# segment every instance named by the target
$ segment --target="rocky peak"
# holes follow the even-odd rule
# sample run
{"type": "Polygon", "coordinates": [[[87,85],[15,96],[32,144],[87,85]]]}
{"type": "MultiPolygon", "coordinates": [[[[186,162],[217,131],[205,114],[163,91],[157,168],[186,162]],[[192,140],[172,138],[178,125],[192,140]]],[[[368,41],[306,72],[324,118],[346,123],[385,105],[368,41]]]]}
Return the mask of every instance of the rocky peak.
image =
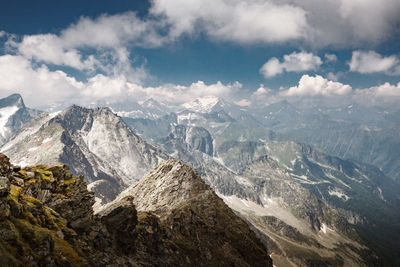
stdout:
{"type": "Polygon", "coordinates": [[[0,100],[0,145],[7,141],[9,138],[27,122],[40,113],[39,111],[33,110],[25,107],[22,97],[18,94],[14,94],[0,100]]]}
{"type": "Polygon", "coordinates": [[[134,201],[138,210],[141,210],[153,212],[157,214],[162,214],[168,211],[176,208],[184,202],[196,197],[200,194],[207,193],[212,191],[210,187],[204,183],[200,176],[191,168],[181,162],[174,159],[170,159],[160,165],[137,183],[128,188],[127,190],[121,193],[120,198],[130,195],[136,196],[134,201]]]}
{"type": "Polygon", "coordinates": [[[107,214],[109,209],[125,202],[127,198],[131,198],[139,212],[148,212],[159,216],[161,227],[165,229],[168,238],[188,255],[185,265],[220,266],[272,266],[271,260],[265,247],[250,229],[248,225],[231,210],[200,177],[196,171],[179,161],[172,159],[161,164],[153,171],[144,177],[137,183],[127,189],[113,202],[107,205],[99,214],[107,214]]]}
{"type": "Polygon", "coordinates": [[[0,108],[6,107],[9,106],[16,106],[19,108],[25,108],[24,102],[21,95],[19,94],[13,94],[5,98],[0,99],[0,108]]]}

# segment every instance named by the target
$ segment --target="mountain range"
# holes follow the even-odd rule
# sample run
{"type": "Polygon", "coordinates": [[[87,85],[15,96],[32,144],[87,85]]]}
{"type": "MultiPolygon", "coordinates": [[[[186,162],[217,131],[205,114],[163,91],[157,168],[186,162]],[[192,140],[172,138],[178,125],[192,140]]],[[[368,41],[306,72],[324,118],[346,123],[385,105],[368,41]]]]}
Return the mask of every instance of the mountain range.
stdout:
{"type": "MultiPolygon", "coordinates": [[[[266,107],[264,111],[258,113],[248,108],[244,108],[215,97],[206,97],[178,106],[161,104],[152,99],[133,106],[130,111],[129,105],[119,105],[119,111],[115,107],[90,109],[74,106],[60,112],[51,114],[43,113],[28,122],[20,129],[13,130],[14,135],[1,147],[1,152],[9,156],[13,163],[22,167],[40,164],[52,165],[58,162],[69,165],[72,175],[83,175],[90,191],[94,192],[96,203],[93,207],[97,215],[106,214],[116,206],[124,205],[125,197],[133,195],[132,202],[139,212],[149,212],[158,216],[163,227],[170,227],[168,223],[179,222],[181,231],[184,224],[211,227],[208,223],[221,217],[210,216],[213,211],[205,208],[209,200],[222,206],[221,199],[248,224],[268,249],[276,266],[316,266],[327,265],[342,266],[385,265],[390,266],[399,262],[400,188],[396,177],[387,177],[389,172],[359,160],[352,160],[329,151],[311,141],[312,147],[304,142],[305,131],[299,130],[299,135],[289,127],[317,122],[320,128],[325,122],[361,119],[362,112],[354,118],[347,116],[348,112],[336,112],[326,109],[322,118],[307,121],[310,112],[303,116],[287,102],[266,107]],[[189,167],[170,158],[179,159],[195,169],[210,188],[198,182],[186,184],[182,177],[199,177],[189,167]],[[192,185],[203,187],[207,194],[191,194],[192,185]],[[189,211],[201,217],[187,221],[189,211]],[[160,164],[153,174],[145,175],[160,164]],[[335,119],[326,121],[325,116],[335,119]],[[157,106],[162,112],[155,112],[157,106]],[[201,213],[203,209],[210,214],[201,213]]],[[[182,237],[190,248],[186,253],[195,252],[193,234],[182,235],[172,229],[168,234],[182,237]]],[[[218,251],[203,252],[200,257],[221,257],[218,251]]],[[[232,242],[226,251],[242,255],[232,242]]],[[[206,246],[201,237],[198,246],[206,246]]],[[[220,224],[221,229],[228,227],[220,224]]],[[[213,235],[218,233],[207,230],[213,235]]]]}

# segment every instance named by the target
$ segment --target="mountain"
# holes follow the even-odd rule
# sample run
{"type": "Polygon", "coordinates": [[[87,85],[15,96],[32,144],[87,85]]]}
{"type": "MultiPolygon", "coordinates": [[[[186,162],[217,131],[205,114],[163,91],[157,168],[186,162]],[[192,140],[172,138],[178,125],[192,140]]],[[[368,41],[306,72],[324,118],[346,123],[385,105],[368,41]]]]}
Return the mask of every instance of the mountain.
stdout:
{"type": "Polygon", "coordinates": [[[168,234],[171,238],[171,242],[178,244],[184,249],[186,255],[194,255],[198,259],[186,263],[195,266],[203,265],[214,266],[269,266],[273,265],[264,247],[244,221],[237,217],[202,179],[194,170],[176,160],[170,160],[163,163],[149,174],[120,194],[118,198],[103,209],[106,210],[122,200],[131,196],[138,211],[151,212],[160,218],[161,225],[168,229],[168,234]]]}
{"type": "Polygon", "coordinates": [[[104,203],[110,201],[127,186],[138,180],[146,173],[169,157],[147,143],[134,133],[120,118],[107,108],[88,109],[76,106],[72,106],[61,112],[50,114],[44,114],[28,123],[7,143],[3,146],[1,151],[11,158],[12,163],[22,166],[41,164],[51,164],[57,162],[61,162],[70,166],[71,171],[74,175],[83,174],[91,191],[95,192],[96,197],[104,203]]]}
{"type": "Polygon", "coordinates": [[[35,110],[27,108],[24,103],[21,95],[17,94],[13,94],[5,98],[0,99],[0,145],[4,144],[10,137],[26,123],[32,119],[40,114],[40,111],[35,110]]]}
{"type": "MultiPolygon", "coordinates": [[[[400,256],[394,248],[399,246],[397,241],[400,236],[393,238],[399,231],[398,224],[400,220],[400,185],[386,176],[378,169],[372,166],[353,162],[334,157],[313,149],[309,146],[290,142],[276,142],[264,143],[247,142],[231,143],[222,146],[216,153],[228,167],[235,169],[244,166],[245,171],[252,165],[252,172],[263,173],[264,169],[259,170],[253,163],[259,161],[259,155],[264,154],[275,161],[277,166],[290,177],[291,184],[296,184],[307,190],[317,198],[341,213],[345,217],[347,222],[355,226],[360,236],[364,237],[364,243],[367,243],[376,250],[380,250],[380,247],[385,247],[384,251],[378,251],[384,254],[392,254],[388,257],[394,260],[400,256]],[[249,153],[248,147],[253,147],[253,153],[249,153]]],[[[241,175],[247,177],[246,172],[241,168],[241,175]]],[[[278,191],[282,194],[282,188],[278,191]]]]}
{"type": "MultiPolygon", "coordinates": [[[[205,113],[195,120],[181,120],[182,124],[168,124],[151,142],[173,157],[182,159],[196,169],[205,181],[207,181],[232,209],[245,219],[259,234],[273,253],[274,263],[281,262],[276,266],[321,264],[346,265],[383,264],[389,265],[399,258],[395,248],[398,247],[397,238],[391,240],[390,236],[398,232],[400,189],[399,185],[372,166],[341,159],[316,150],[309,146],[285,140],[286,136],[274,132],[262,126],[248,127],[234,119],[222,122],[216,131],[214,113],[205,113]],[[185,136],[188,128],[201,128],[209,133],[212,139],[213,154],[207,154],[192,145],[185,136]],[[166,134],[168,128],[171,132],[163,138],[159,137],[162,133],[166,134]]],[[[146,120],[146,123],[133,123],[132,127],[140,130],[144,137],[162,123],[158,120],[146,120]],[[152,125],[148,130],[146,125],[152,125]]]]}
{"type": "Polygon", "coordinates": [[[309,144],[314,146],[330,154],[343,158],[361,162],[373,165],[379,168],[388,176],[396,180],[400,179],[400,137],[398,133],[400,129],[400,124],[395,118],[396,111],[375,107],[366,107],[355,104],[341,106],[329,107],[315,104],[311,105],[301,105],[284,101],[254,110],[252,114],[267,127],[275,131],[288,137],[288,139],[309,144]]]}
{"type": "Polygon", "coordinates": [[[150,98],[145,101],[138,103],[130,100],[117,102],[113,103],[97,103],[96,106],[98,107],[102,107],[106,106],[111,108],[117,114],[122,117],[135,118],[145,118],[156,119],[168,114],[174,110],[173,108],[159,102],[151,98],[150,98]]]}
{"type": "Polygon", "coordinates": [[[7,157],[0,154],[0,265],[5,266],[191,266],[195,265],[210,266],[272,266],[271,260],[265,247],[243,220],[236,216],[197,175],[194,171],[178,162],[170,160],[162,164],[135,187],[130,187],[118,199],[96,214],[94,214],[91,206],[95,201],[92,193],[88,191],[82,177],[73,177],[65,165],[49,166],[40,165],[22,168],[10,165],[7,157]],[[157,184],[157,192],[152,191],[157,184]],[[142,201],[135,202],[136,197],[142,201]]]}
{"type": "Polygon", "coordinates": [[[225,108],[226,104],[225,101],[224,101],[218,97],[212,96],[206,96],[204,97],[198,98],[192,101],[182,104],[182,107],[188,110],[199,113],[208,113],[218,111],[225,108]]]}

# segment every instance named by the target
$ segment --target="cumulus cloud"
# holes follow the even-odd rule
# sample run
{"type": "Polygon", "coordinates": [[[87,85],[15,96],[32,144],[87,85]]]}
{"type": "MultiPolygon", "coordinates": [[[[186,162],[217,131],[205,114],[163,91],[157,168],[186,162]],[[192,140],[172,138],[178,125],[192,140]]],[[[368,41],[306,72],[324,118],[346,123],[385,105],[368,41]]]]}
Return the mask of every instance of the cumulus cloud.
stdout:
{"type": "Polygon", "coordinates": [[[278,4],[272,1],[245,0],[154,0],[153,5],[150,12],[154,15],[159,16],[164,16],[171,27],[171,36],[179,36],[185,33],[192,34],[202,30],[211,37],[220,40],[232,41],[240,43],[249,43],[280,42],[300,38],[305,35],[306,21],[306,12],[302,9],[289,4],[278,4]]]}
{"type": "Polygon", "coordinates": [[[389,75],[400,75],[400,61],[397,57],[393,55],[385,57],[373,51],[353,51],[351,60],[349,63],[350,71],[357,72],[365,74],[372,73],[381,72],[385,73],[389,75]]]}
{"type": "Polygon", "coordinates": [[[16,92],[20,92],[25,97],[27,104],[37,107],[46,106],[58,102],[62,102],[63,100],[72,101],[76,100],[75,95],[85,85],[61,71],[50,71],[44,64],[36,68],[32,68],[31,62],[22,56],[5,55],[0,57],[0,90],[2,97],[16,92]]]}
{"type": "Polygon", "coordinates": [[[142,66],[136,67],[132,67],[132,62],[129,51],[133,47],[147,47],[145,48],[157,47],[163,44],[170,37],[160,35],[158,32],[163,26],[161,22],[156,20],[147,20],[139,19],[133,11],[115,15],[102,15],[94,19],[83,17],[76,23],[70,26],[58,34],[46,34],[26,35],[19,41],[11,37],[7,44],[14,49],[14,53],[42,63],[71,67],[81,71],[92,73],[97,71],[104,72],[109,75],[122,73],[132,81],[137,81],[146,77],[142,66]]]}
{"type": "Polygon", "coordinates": [[[167,22],[171,27],[171,35],[176,37],[185,33],[192,34],[199,32],[204,32],[209,36],[218,40],[232,41],[240,43],[260,43],[283,42],[293,40],[304,41],[310,45],[320,47],[331,45],[366,45],[376,44],[390,37],[392,33],[398,30],[400,4],[399,0],[328,0],[324,1],[306,0],[286,0],[280,1],[262,0],[152,0],[151,14],[165,17],[167,22]]]}
{"type": "Polygon", "coordinates": [[[379,106],[390,106],[392,105],[398,108],[398,104],[400,100],[400,82],[396,84],[391,84],[386,82],[384,84],[364,89],[357,89],[352,97],[353,101],[363,104],[379,106]]]}
{"type": "Polygon", "coordinates": [[[130,82],[128,78],[123,75],[108,76],[101,74],[97,74],[89,78],[85,81],[78,81],[61,70],[52,71],[44,64],[37,66],[32,65],[31,61],[21,56],[5,55],[0,57],[0,98],[16,92],[21,93],[25,99],[28,106],[39,108],[47,109],[55,105],[61,108],[72,104],[87,105],[98,101],[117,102],[123,100],[139,101],[151,97],[159,101],[175,103],[179,104],[206,95],[212,95],[232,99],[238,94],[243,85],[238,82],[230,84],[224,84],[220,82],[212,84],[207,84],[202,81],[195,82],[187,86],[172,84],[166,84],[155,87],[147,87],[134,82],[130,82]]]}
{"type": "Polygon", "coordinates": [[[348,85],[328,80],[318,75],[315,76],[303,75],[300,80],[297,86],[291,87],[287,90],[281,93],[282,95],[291,97],[292,96],[340,96],[348,94],[352,91],[352,87],[348,85]]]}
{"type": "Polygon", "coordinates": [[[307,11],[308,32],[306,42],[312,46],[321,47],[330,45],[343,46],[369,46],[378,44],[387,39],[393,36],[394,33],[398,32],[400,19],[398,15],[400,8],[400,1],[396,0],[383,0],[379,1],[371,0],[327,0],[323,1],[307,0],[288,0],[286,1],[307,11]]]}
{"type": "Polygon", "coordinates": [[[261,67],[260,72],[266,78],[272,77],[277,75],[283,73],[283,71],[290,72],[298,72],[314,70],[318,69],[322,62],[321,58],[311,53],[301,52],[294,52],[290,54],[283,56],[283,61],[281,62],[276,58],[274,57],[270,59],[261,67]]]}

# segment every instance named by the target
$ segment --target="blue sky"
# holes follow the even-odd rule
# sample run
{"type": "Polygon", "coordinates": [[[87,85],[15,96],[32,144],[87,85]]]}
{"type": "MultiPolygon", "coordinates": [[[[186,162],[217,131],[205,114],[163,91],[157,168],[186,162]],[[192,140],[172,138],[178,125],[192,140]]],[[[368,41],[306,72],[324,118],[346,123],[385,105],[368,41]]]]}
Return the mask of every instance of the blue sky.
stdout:
{"type": "Polygon", "coordinates": [[[370,103],[379,104],[397,101],[400,96],[400,3],[396,0],[373,1],[331,0],[324,2],[312,0],[290,0],[277,2],[270,0],[229,0],[202,1],[198,0],[110,1],[40,1],[5,1],[0,11],[0,95],[4,96],[15,91],[20,92],[31,106],[49,109],[58,105],[75,103],[85,105],[98,101],[116,101],[123,100],[142,101],[149,97],[179,103],[201,96],[210,94],[224,97],[244,105],[269,103],[273,100],[284,98],[323,97],[341,96],[357,100],[374,99],[370,103]],[[49,99],[43,104],[43,96],[49,99]]]}

